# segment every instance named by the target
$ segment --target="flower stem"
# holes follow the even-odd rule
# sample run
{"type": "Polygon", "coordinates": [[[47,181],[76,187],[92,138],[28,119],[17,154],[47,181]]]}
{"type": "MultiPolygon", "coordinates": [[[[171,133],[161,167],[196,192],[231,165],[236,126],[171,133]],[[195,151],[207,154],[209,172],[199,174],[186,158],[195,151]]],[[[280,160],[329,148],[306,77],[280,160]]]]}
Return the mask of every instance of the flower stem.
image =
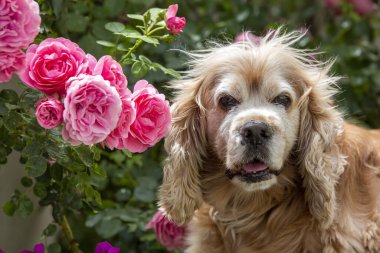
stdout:
{"type": "Polygon", "coordinates": [[[82,253],[82,252],[79,247],[79,245],[75,240],[69,223],[65,215],[63,215],[62,219],[62,223],[60,224],[64,235],[68,242],[72,253],[82,253]]]}

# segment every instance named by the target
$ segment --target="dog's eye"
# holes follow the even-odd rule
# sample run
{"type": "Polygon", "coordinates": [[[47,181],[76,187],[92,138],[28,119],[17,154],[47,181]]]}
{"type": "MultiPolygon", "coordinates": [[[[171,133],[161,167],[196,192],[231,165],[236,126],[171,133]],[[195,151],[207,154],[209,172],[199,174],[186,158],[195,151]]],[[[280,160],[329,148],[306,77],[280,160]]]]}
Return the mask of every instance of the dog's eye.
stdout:
{"type": "Polygon", "coordinates": [[[233,107],[238,105],[239,103],[240,102],[233,97],[229,95],[223,95],[219,100],[219,104],[221,108],[225,110],[229,110],[233,107]]]}
{"type": "Polygon", "coordinates": [[[273,104],[282,106],[286,109],[290,106],[291,102],[291,98],[288,95],[282,94],[278,96],[273,99],[272,102],[273,104]]]}

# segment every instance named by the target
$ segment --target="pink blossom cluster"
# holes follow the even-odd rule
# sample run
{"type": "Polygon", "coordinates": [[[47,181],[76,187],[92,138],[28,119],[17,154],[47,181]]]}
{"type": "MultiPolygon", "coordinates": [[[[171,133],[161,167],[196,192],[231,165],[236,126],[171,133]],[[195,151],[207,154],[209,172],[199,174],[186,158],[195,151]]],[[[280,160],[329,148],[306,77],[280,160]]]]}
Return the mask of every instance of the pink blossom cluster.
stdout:
{"type": "Polygon", "coordinates": [[[170,118],[169,104],[164,95],[159,93],[153,86],[143,79],[135,84],[133,94],[127,87],[128,82],[119,63],[110,56],[104,56],[97,60],[91,55],[84,52],[76,43],[64,38],[48,38],[38,45],[34,44],[29,47],[26,53],[26,66],[19,74],[22,81],[27,85],[45,93],[49,97],[41,99],[37,102],[35,115],[39,124],[44,128],[50,129],[63,124],[62,131],[62,137],[73,145],[104,143],[110,148],[127,149],[133,152],[142,152],[154,145],[169,132],[170,118]]]}
{"type": "Polygon", "coordinates": [[[183,17],[178,17],[176,16],[178,11],[178,4],[173,4],[168,7],[165,17],[165,21],[168,29],[170,33],[176,35],[180,33],[182,31],[186,24],[186,19],[183,17]]]}
{"type": "Polygon", "coordinates": [[[374,1],[370,0],[325,0],[325,5],[329,8],[333,10],[338,14],[342,11],[341,10],[340,6],[343,1],[345,1],[352,5],[353,9],[360,15],[366,15],[372,13],[379,8],[378,7],[378,6],[374,1]]]}
{"type": "Polygon", "coordinates": [[[165,246],[167,250],[179,249],[183,249],[185,245],[185,239],[186,227],[177,225],[166,217],[163,212],[157,211],[150,221],[147,225],[147,228],[153,228],[157,239],[161,244],[165,246]]]}
{"type": "MultiPolygon", "coordinates": [[[[103,242],[98,243],[95,248],[94,253],[118,253],[120,252],[120,248],[114,247],[109,243],[107,241],[103,241],[103,242]]],[[[45,251],[45,249],[44,244],[40,243],[39,243],[35,245],[33,250],[23,250],[19,253],[44,253],[45,251]]],[[[1,250],[0,248],[0,253],[5,253],[1,250]]]]}
{"type": "Polygon", "coordinates": [[[21,70],[24,64],[25,56],[22,50],[27,48],[30,43],[32,43],[39,32],[41,21],[39,14],[39,6],[34,0],[1,0],[0,3],[0,83],[9,81],[13,73],[21,70]]]}

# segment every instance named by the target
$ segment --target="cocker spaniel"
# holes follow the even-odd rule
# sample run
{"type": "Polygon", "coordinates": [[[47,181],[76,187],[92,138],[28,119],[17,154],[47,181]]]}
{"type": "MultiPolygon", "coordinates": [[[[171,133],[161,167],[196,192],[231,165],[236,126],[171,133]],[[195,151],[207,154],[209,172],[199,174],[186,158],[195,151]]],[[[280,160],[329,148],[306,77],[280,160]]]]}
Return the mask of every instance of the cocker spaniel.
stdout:
{"type": "Polygon", "coordinates": [[[380,131],[364,129],[346,122],[336,108],[332,100],[339,78],[328,74],[333,61],[320,62],[310,57],[310,51],[297,49],[293,46],[303,35],[296,32],[285,34],[279,29],[268,34],[258,44],[246,42],[213,47],[197,53],[191,53],[190,69],[184,79],[171,84],[175,91],[175,98],[172,107],[173,125],[165,144],[168,155],[164,168],[164,177],[160,192],[159,205],[173,221],[179,224],[189,223],[186,253],[344,253],[380,252],[380,131]]]}

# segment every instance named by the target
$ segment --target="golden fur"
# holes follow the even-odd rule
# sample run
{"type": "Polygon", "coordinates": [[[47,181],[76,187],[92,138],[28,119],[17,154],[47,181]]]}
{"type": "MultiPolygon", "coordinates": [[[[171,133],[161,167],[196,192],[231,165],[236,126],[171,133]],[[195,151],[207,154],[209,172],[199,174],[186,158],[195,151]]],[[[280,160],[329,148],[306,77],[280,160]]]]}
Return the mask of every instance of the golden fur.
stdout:
{"type": "Polygon", "coordinates": [[[311,59],[308,51],[295,49],[292,45],[302,36],[297,33],[283,34],[278,30],[266,36],[259,45],[248,43],[236,43],[222,46],[218,45],[208,50],[191,54],[190,68],[185,79],[171,83],[176,92],[172,107],[173,125],[165,144],[168,155],[164,168],[164,179],[160,191],[160,206],[172,220],[179,224],[189,223],[186,253],[307,253],[380,252],[380,131],[364,129],[345,122],[333,103],[332,98],[338,78],[328,74],[332,61],[324,63],[311,59]],[[269,180],[257,183],[246,183],[228,178],[225,174],[226,168],[239,168],[239,163],[245,159],[241,145],[235,143],[236,132],[243,123],[254,120],[264,122],[274,129],[273,141],[269,143],[267,162],[273,170],[282,172],[269,180]],[[218,106],[218,98],[226,93],[234,95],[240,103],[236,109],[227,112],[218,106]],[[279,92],[286,92],[292,100],[290,107],[286,110],[270,102],[279,92]]]}

